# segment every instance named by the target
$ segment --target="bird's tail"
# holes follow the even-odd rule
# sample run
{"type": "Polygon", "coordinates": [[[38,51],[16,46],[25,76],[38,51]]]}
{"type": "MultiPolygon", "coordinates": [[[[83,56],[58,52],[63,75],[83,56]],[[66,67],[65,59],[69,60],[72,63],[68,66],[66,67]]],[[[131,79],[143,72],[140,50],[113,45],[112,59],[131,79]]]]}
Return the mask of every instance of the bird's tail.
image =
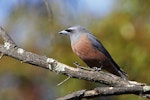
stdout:
{"type": "Polygon", "coordinates": [[[127,73],[124,72],[123,69],[122,69],[113,61],[111,62],[114,64],[112,64],[114,68],[117,72],[119,76],[126,80],[128,79],[128,77],[127,73]]]}
{"type": "Polygon", "coordinates": [[[128,75],[114,62],[112,58],[111,63],[112,66],[110,66],[108,71],[116,75],[121,77],[126,80],[128,79],[128,75]]]}
{"type": "Polygon", "coordinates": [[[118,72],[123,79],[127,80],[128,78],[127,72],[126,74],[121,68],[119,68],[118,72]]]}

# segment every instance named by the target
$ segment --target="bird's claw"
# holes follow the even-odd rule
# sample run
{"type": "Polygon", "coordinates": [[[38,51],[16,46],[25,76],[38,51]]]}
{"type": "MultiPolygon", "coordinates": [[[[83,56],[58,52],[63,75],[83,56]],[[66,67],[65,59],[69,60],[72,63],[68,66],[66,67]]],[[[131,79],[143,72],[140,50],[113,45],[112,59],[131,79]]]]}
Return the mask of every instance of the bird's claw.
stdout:
{"type": "Polygon", "coordinates": [[[101,71],[102,69],[102,67],[98,68],[99,67],[93,67],[94,71],[101,71]]]}
{"type": "Polygon", "coordinates": [[[103,65],[99,66],[101,67],[93,67],[94,71],[101,71],[103,67],[103,65]]]}

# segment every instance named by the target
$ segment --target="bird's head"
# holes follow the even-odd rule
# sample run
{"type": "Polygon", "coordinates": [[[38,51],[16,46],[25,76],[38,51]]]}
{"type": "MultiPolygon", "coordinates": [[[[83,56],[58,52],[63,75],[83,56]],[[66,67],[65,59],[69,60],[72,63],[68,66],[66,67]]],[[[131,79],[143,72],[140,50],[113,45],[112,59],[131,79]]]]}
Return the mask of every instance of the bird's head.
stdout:
{"type": "Polygon", "coordinates": [[[73,26],[59,32],[59,34],[63,34],[69,36],[71,41],[71,44],[73,44],[79,40],[80,36],[86,33],[88,33],[88,32],[84,27],[77,25],[79,26],[73,26]]]}
{"type": "Polygon", "coordinates": [[[73,26],[59,32],[59,34],[61,34],[68,35],[68,36],[81,34],[87,32],[85,28],[81,26],[77,25],[79,26],[73,26]]]}

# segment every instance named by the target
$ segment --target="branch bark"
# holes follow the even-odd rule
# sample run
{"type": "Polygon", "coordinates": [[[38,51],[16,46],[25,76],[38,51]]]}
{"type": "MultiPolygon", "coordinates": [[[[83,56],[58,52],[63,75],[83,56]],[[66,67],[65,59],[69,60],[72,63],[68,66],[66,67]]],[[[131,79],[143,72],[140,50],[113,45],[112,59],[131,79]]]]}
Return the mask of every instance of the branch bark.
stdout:
{"type": "MultiPolygon", "coordinates": [[[[78,97],[78,100],[80,97],[85,98],[89,98],[97,96],[115,95],[119,93],[122,94],[130,93],[131,94],[137,94],[142,93],[143,95],[146,91],[146,93],[150,91],[150,86],[144,85],[146,84],[136,82],[134,81],[124,80],[121,78],[112,74],[101,71],[100,72],[94,71],[84,70],[79,68],[75,68],[62,63],[52,58],[35,54],[27,51],[17,46],[13,40],[10,37],[4,30],[1,26],[0,29],[0,34],[4,41],[4,45],[0,44],[0,47],[1,57],[4,56],[8,56],[21,61],[21,62],[30,64],[35,65],[35,66],[44,68],[57,73],[66,75],[73,78],[83,79],[84,80],[96,82],[103,84],[105,84],[112,87],[99,88],[92,90],[86,91],[88,90],[83,90],[75,92],[66,97],[70,97],[70,95],[73,97],[78,97]],[[138,90],[135,88],[133,88],[137,90],[136,93],[130,89],[134,87],[142,87],[138,90]],[[128,92],[125,91],[129,90],[128,91],[128,92]],[[112,88],[114,89],[109,89],[112,88]],[[118,91],[120,92],[117,92],[118,91]],[[124,92],[121,92],[122,91],[124,92]],[[77,95],[74,95],[75,94],[77,95]]],[[[149,93],[148,95],[150,95],[149,93]]]]}

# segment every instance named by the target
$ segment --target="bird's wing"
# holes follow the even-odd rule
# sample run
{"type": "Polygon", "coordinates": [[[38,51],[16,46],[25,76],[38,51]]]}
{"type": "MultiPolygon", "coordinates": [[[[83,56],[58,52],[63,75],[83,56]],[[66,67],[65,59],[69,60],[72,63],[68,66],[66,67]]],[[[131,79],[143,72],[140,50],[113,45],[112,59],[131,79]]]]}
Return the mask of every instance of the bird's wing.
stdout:
{"type": "Polygon", "coordinates": [[[100,51],[107,57],[110,62],[118,72],[122,77],[126,79],[127,78],[127,74],[120,68],[112,58],[110,54],[108,52],[104,47],[100,41],[94,36],[92,34],[88,34],[88,37],[92,43],[93,46],[100,51]]]}
{"type": "Polygon", "coordinates": [[[94,36],[92,34],[88,34],[88,37],[92,43],[93,46],[104,54],[107,58],[112,59],[110,54],[108,52],[104,47],[100,41],[94,36]]]}

